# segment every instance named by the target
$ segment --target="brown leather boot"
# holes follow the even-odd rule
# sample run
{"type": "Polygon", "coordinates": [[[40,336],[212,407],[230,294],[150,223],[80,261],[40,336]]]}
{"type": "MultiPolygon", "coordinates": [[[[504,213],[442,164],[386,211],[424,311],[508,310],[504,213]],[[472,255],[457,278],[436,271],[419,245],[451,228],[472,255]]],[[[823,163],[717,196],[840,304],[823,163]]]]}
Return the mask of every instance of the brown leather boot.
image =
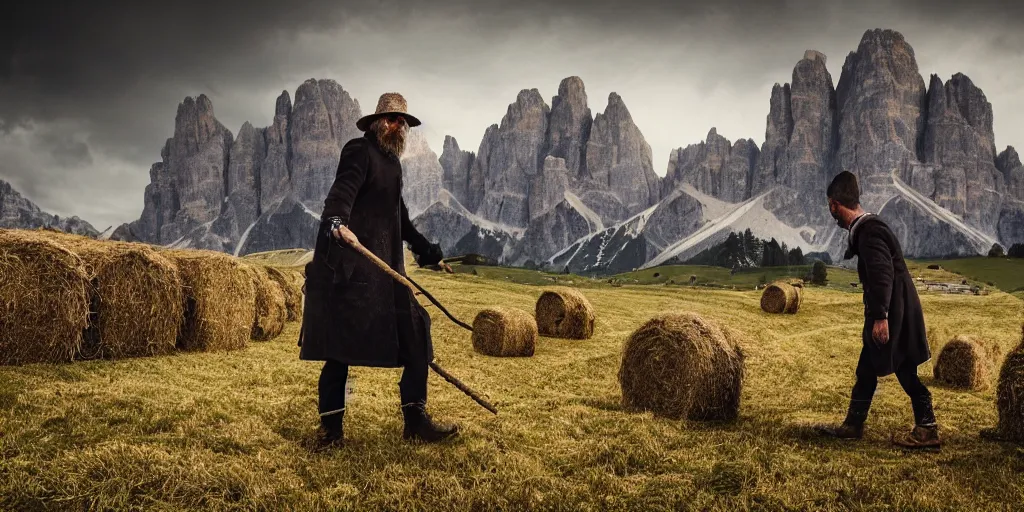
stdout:
{"type": "Polygon", "coordinates": [[[344,445],[343,424],[344,412],[341,412],[321,417],[321,425],[317,432],[314,450],[318,452],[343,447],[344,445]]]}
{"type": "Polygon", "coordinates": [[[405,424],[403,434],[404,440],[419,441],[430,443],[440,442],[458,434],[458,426],[436,423],[425,410],[425,403],[420,402],[401,406],[405,424]]]}
{"type": "Polygon", "coordinates": [[[941,443],[937,426],[926,427],[920,426],[915,426],[911,431],[907,432],[894,433],[892,437],[893,444],[907,449],[940,449],[941,443]]]}
{"type": "Polygon", "coordinates": [[[864,429],[864,425],[853,425],[845,422],[838,426],[828,426],[830,425],[817,426],[816,429],[819,433],[823,435],[840,439],[860,439],[863,437],[864,429]]]}

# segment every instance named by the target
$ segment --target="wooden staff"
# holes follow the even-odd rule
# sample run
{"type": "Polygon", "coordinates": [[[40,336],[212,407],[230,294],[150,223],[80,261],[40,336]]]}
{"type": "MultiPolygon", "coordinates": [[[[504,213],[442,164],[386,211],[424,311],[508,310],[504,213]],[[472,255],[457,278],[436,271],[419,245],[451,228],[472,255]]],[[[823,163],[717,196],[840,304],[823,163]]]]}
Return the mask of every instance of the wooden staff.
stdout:
{"type": "MultiPolygon", "coordinates": [[[[422,289],[415,285],[408,279],[394,270],[386,263],[361,244],[347,226],[340,226],[339,230],[345,239],[346,235],[356,242],[345,241],[352,247],[397,281],[410,289],[414,294],[419,295],[422,289]]],[[[483,407],[494,414],[498,414],[497,409],[477,393],[445,370],[435,362],[430,362],[429,366],[443,378],[483,407]]],[[[447,314],[446,310],[429,294],[422,290],[428,299],[447,314]]],[[[454,321],[464,327],[471,329],[465,324],[456,320],[448,314],[454,321]]]]}

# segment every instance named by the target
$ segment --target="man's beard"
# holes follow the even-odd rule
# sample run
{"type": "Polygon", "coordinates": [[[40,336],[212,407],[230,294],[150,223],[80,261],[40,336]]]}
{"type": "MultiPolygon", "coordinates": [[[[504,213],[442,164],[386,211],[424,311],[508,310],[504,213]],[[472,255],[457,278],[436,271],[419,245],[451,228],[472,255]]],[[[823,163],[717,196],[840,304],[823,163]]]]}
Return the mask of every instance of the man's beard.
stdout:
{"type": "Polygon", "coordinates": [[[407,128],[404,124],[397,127],[390,125],[392,129],[385,128],[385,123],[379,121],[374,125],[374,130],[380,147],[386,152],[399,159],[404,151],[407,128]]]}

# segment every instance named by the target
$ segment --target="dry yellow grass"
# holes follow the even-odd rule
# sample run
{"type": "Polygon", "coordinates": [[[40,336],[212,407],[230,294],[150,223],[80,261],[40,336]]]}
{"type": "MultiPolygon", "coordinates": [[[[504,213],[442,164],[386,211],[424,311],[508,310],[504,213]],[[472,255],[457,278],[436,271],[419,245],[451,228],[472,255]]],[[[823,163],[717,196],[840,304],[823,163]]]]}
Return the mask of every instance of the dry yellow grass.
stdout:
{"type": "MultiPolygon", "coordinates": [[[[58,509],[381,510],[854,510],[858,509],[1012,511],[1024,500],[1022,455],[1014,445],[981,441],[978,431],[996,424],[995,391],[968,392],[932,385],[936,409],[946,442],[941,453],[908,455],[889,446],[889,433],[913,422],[908,400],[893,377],[881,378],[864,441],[850,443],[819,439],[806,425],[843,419],[860,347],[863,309],[860,294],[814,288],[797,315],[765,315],[759,310],[759,292],[687,291],[641,286],[580,284],[598,313],[595,336],[584,345],[572,340],[544,339],[532,358],[491,358],[473,352],[469,334],[431,307],[436,355],[446,368],[493,401],[502,413],[494,417],[433,374],[430,378],[430,411],[440,419],[458,422],[464,429],[459,439],[442,447],[402,443],[397,387],[401,369],[352,368],[356,394],[346,414],[346,448],[317,455],[309,450],[317,423],[315,390],[320,364],[299,361],[294,343],[251,344],[245,351],[0,369],[0,510],[58,509]],[[623,411],[616,377],[623,341],[655,311],[692,311],[742,329],[749,335],[741,410],[736,421],[723,425],[674,421],[623,411]]],[[[988,296],[921,296],[928,325],[942,331],[963,331],[996,342],[1007,352],[1020,341],[1021,300],[996,292],[988,296]]],[[[530,311],[541,288],[459,274],[445,275],[412,269],[413,277],[461,319],[472,318],[480,308],[498,304],[530,311]]],[[[933,385],[930,362],[919,369],[925,384],[933,385]]],[[[296,339],[298,323],[289,323],[283,336],[296,339]]]]}

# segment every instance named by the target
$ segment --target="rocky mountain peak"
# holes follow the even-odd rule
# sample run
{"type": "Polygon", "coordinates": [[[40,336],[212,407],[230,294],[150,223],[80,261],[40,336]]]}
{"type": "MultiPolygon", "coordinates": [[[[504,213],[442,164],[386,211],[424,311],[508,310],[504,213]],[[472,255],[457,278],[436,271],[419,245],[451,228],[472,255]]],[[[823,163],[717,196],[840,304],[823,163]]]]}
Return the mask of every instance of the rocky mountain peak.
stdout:
{"type": "Polygon", "coordinates": [[[34,203],[21,195],[10,183],[0,179],[0,228],[25,229],[51,228],[66,232],[94,237],[100,233],[88,223],[76,217],[64,218],[44,212],[34,203]]]}
{"type": "Polygon", "coordinates": [[[806,50],[804,54],[803,60],[814,61],[819,61],[823,65],[827,63],[827,57],[822,53],[818,51],[814,50],[806,50]]]}
{"type": "Polygon", "coordinates": [[[593,120],[588,104],[583,80],[576,76],[570,76],[560,82],[557,95],[552,98],[547,145],[548,155],[565,159],[567,169],[573,177],[585,175],[585,150],[593,120]]]}
{"type": "Polygon", "coordinates": [[[1017,152],[1013,146],[1008,146],[1005,150],[999,153],[996,160],[996,165],[999,170],[1005,173],[1015,168],[1023,166],[1017,152]]]}
{"type": "Polygon", "coordinates": [[[283,90],[276,100],[275,109],[275,116],[286,116],[290,115],[292,108],[292,104],[290,95],[287,90],[283,90]]]}

